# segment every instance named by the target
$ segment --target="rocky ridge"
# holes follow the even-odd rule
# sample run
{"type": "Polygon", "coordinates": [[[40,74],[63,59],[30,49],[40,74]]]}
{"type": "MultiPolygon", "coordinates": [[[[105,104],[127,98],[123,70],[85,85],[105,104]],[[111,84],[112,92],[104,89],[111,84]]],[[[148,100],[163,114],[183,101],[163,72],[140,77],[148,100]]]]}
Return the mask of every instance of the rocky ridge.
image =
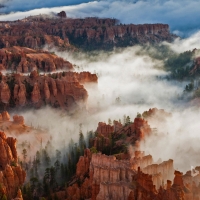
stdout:
{"type": "Polygon", "coordinates": [[[83,107],[86,103],[88,95],[87,91],[82,84],[91,83],[97,84],[97,76],[88,72],[83,72],[79,73],[73,72],[66,72],[43,75],[39,75],[36,71],[32,71],[30,75],[14,74],[6,75],[0,74],[1,83],[0,84],[0,102],[2,109],[6,106],[7,108],[14,107],[21,107],[32,106],[38,108],[45,105],[49,105],[53,107],[59,107],[64,108],[68,110],[77,108],[82,105],[83,107]]]}
{"type": "Polygon", "coordinates": [[[57,56],[53,53],[41,50],[36,50],[38,51],[28,48],[24,47],[12,46],[14,47],[0,49],[0,70],[7,70],[19,73],[28,73],[35,70],[37,71],[48,72],[52,72],[57,70],[61,70],[68,71],[73,70],[73,67],[71,63],[57,56]]]}
{"type": "Polygon", "coordinates": [[[133,25],[135,24],[124,25],[120,24],[116,19],[105,19],[93,18],[77,19],[65,18],[63,13],[60,13],[60,18],[56,17],[46,17],[42,15],[27,18],[13,22],[1,22],[0,27],[0,33],[2,37],[0,39],[0,48],[15,46],[24,46],[35,49],[45,45],[52,46],[56,46],[62,49],[71,49],[70,43],[85,50],[102,49],[110,49],[114,47],[121,47],[132,46],[136,44],[155,43],[166,41],[171,41],[176,37],[170,33],[168,24],[155,24],[133,25]]]}

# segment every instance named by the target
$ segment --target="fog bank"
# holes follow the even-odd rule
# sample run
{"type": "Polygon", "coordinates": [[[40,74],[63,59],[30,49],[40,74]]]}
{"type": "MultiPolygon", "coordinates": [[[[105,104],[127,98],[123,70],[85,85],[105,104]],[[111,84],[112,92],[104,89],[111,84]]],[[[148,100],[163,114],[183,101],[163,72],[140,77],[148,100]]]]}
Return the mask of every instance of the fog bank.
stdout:
{"type": "Polygon", "coordinates": [[[135,24],[154,23],[165,23],[170,25],[172,31],[177,34],[184,37],[192,34],[200,29],[200,22],[196,19],[200,18],[199,5],[199,0],[193,0],[149,0],[148,1],[142,0],[125,0],[121,1],[117,0],[110,0],[90,1],[86,0],[82,1],[77,0],[75,1],[66,1],[62,0],[54,1],[44,1],[42,2],[37,0],[29,2],[22,0],[11,0],[9,1],[3,2],[6,7],[1,8],[0,11],[2,13],[6,12],[11,14],[4,15],[6,14],[0,15],[0,20],[14,20],[21,19],[27,17],[31,15],[46,14],[53,12],[58,12],[62,10],[66,11],[68,16],[74,18],[80,17],[82,18],[86,17],[115,18],[119,19],[121,22],[126,24],[131,23],[135,24]]]}

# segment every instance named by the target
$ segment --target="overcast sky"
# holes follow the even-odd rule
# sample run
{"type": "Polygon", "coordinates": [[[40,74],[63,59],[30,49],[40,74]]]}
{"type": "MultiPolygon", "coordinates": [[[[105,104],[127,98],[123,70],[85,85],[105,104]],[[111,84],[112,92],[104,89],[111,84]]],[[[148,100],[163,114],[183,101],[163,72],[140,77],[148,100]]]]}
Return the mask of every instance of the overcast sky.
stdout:
{"type": "Polygon", "coordinates": [[[148,23],[166,23],[170,25],[171,30],[180,35],[186,36],[191,34],[195,32],[200,29],[200,4],[199,0],[120,0],[101,0],[97,1],[81,0],[37,0],[32,1],[22,0],[0,0],[0,4],[6,5],[5,7],[0,9],[0,13],[11,13],[7,15],[0,15],[0,20],[14,20],[23,18],[30,15],[33,15],[42,13],[57,12],[64,9],[69,17],[89,17],[87,16],[106,17],[117,18],[123,23],[133,23],[137,24],[148,23]]]}

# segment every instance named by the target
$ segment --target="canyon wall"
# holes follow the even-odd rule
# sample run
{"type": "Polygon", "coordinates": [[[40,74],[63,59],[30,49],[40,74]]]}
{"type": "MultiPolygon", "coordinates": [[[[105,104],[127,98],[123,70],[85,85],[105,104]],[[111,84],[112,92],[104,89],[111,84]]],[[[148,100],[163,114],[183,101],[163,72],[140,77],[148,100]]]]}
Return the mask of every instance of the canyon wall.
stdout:
{"type": "MultiPolygon", "coordinates": [[[[107,156],[100,153],[91,153],[89,149],[85,149],[84,156],[81,156],[77,165],[76,176],[71,181],[70,186],[63,191],[57,192],[56,194],[60,199],[75,200],[87,199],[96,200],[133,200],[137,199],[144,200],[197,200],[200,198],[199,194],[200,188],[194,184],[190,184],[186,183],[186,175],[178,171],[173,171],[173,160],[166,161],[160,164],[153,164],[153,158],[149,155],[145,156],[143,152],[136,151],[134,156],[130,159],[123,160],[119,160],[114,156],[107,156]],[[172,179],[167,180],[167,176],[172,179]],[[135,169],[136,165],[137,163],[137,169],[135,169]]],[[[187,179],[191,182],[193,178],[187,179]]]]}
{"type": "Polygon", "coordinates": [[[170,33],[168,24],[152,24],[136,25],[132,24],[126,25],[121,24],[115,19],[103,19],[95,18],[75,19],[65,18],[63,12],[60,18],[56,17],[54,18],[41,15],[27,18],[13,22],[1,22],[0,29],[1,38],[0,39],[0,48],[15,46],[24,46],[35,49],[45,45],[52,46],[56,46],[62,49],[73,49],[72,44],[78,47],[86,50],[101,49],[109,49],[115,46],[123,47],[132,46],[136,44],[155,43],[163,41],[171,41],[176,37],[170,33]]]}

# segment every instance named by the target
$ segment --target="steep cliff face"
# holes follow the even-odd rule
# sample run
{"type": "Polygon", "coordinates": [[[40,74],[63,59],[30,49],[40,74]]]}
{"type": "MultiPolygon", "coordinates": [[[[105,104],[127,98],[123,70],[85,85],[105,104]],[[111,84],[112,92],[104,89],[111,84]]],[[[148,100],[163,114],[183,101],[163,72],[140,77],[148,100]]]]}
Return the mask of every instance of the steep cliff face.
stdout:
{"type": "Polygon", "coordinates": [[[0,69],[3,70],[9,70],[20,73],[27,73],[32,71],[35,70],[46,72],[52,72],[58,70],[64,70],[66,71],[73,70],[73,66],[70,62],[66,61],[52,53],[46,52],[48,51],[39,50],[35,50],[23,47],[12,46],[14,47],[0,49],[0,69]]]}
{"type": "Polygon", "coordinates": [[[16,148],[16,139],[10,137],[6,137],[5,133],[4,132],[0,132],[0,152],[1,150],[0,159],[0,178],[1,188],[3,192],[7,197],[9,200],[15,197],[19,197],[19,195],[20,191],[18,191],[19,187],[24,183],[26,174],[24,170],[18,164],[18,160],[16,148]]]}
{"type": "Polygon", "coordinates": [[[20,20],[13,22],[2,22],[2,24],[0,28],[1,39],[0,40],[0,48],[17,46],[21,46],[36,49],[43,47],[46,45],[49,47],[55,47],[55,46],[61,49],[75,50],[73,49],[75,48],[71,46],[67,37],[66,37],[62,39],[57,35],[56,34],[52,35],[47,33],[49,32],[45,29],[48,29],[49,25],[54,25],[51,23],[56,23],[52,20],[46,21],[44,18],[32,20],[30,16],[30,20],[26,19],[19,21],[20,20]]]}
{"type": "Polygon", "coordinates": [[[117,160],[115,156],[107,156],[100,153],[91,155],[90,151],[86,149],[84,157],[81,157],[77,165],[77,169],[76,178],[72,182],[74,183],[64,191],[57,194],[63,195],[61,199],[78,200],[82,198],[86,199],[97,200],[133,200],[137,199],[146,200],[196,200],[198,196],[198,187],[193,186],[193,190],[186,185],[183,180],[183,175],[181,172],[173,170],[173,176],[170,175],[172,180],[162,179],[168,173],[166,170],[172,171],[173,167],[173,163],[172,160],[161,163],[158,167],[160,170],[153,168],[152,161],[153,163],[152,157],[144,156],[144,152],[135,152],[135,157],[129,160],[117,160]],[[160,184],[158,188],[156,186],[160,180],[160,184]],[[137,161],[137,169],[135,169],[135,164],[137,161]],[[154,172],[150,171],[150,168],[156,171],[154,172]],[[150,174],[143,172],[148,170],[150,174]],[[74,182],[79,181],[79,184],[74,182]],[[140,158],[140,164],[138,161],[140,158]]]}
{"type": "Polygon", "coordinates": [[[32,106],[38,108],[45,105],[49,105],[53,107],[58,107],[63,108],[67,110],[71,110],[76,109],[81,106],[84,107],[86,103],[88,95],[87,91],[82,84],[91,83],[97,84],[97,76],[88,72],[77,73],[75,72],[66,72],[44,75],[39,75],[35,70],[29,75],[12,74],[4,76],[1,74],[0,101],[1,109],[4,109],[5,105],[9,107],[19,107],[32,106]]]}
{"type": "Polygon", "coordinates": [[[132,179],[132,175],[134,175],[135,171],[131,169],[131,165],[129,161],[127,160],[117,160],[115,156],[107,156],[100,154],[94,154],[93,153],[92,158],[90,165],[90,176],[92,179],[92,188],[94,188],[92,191],[92,200],[101,199],[108,199],[106,198],[115,199],[121,199],[119,198],[127,199],[130,192],[130,183],[132,179]]]}
{"type": "Polygon", "coordinates": [[[115,46],[123,47],[127,46],[131,46],[137,44],[151,43],[155,43],[163,41],[172,41],[175,36],[169,33],[169,26],[166,24],[155,24],[133,25],[134,24],[126,25],[118,24],[118,21],[114,19],[101,19],[95,18],[75,19],[65,18],[64,12],[58,15],[63,19],[57,18],[49,18],[45,16],[40,15],[40,16],[29,17],[23,20],[19,20],[14,22],[2,22],[3,25],[0,28],[0,33],[2,37],[0,39],[0,47],[21,46],[26,46],[30,48],[38,48],[46,44],[51,45],[57,46],[61,48],[71,48],[69,42],[77,47],[80,47],[87,50],[98,49],[109,49],[115,46]]]}
{"type": "Polygon", "coordinates": [[[165,161],[159,164],[155,164],[149,165],[141,170],[147,174],[152,175],[153,182],[156,187],[156,189],[159,189],[163,184],[167,182],[167,180],[172,180],[174,175],[174,173],[173,160],[169,159],[171,160],[165,161]]]}

